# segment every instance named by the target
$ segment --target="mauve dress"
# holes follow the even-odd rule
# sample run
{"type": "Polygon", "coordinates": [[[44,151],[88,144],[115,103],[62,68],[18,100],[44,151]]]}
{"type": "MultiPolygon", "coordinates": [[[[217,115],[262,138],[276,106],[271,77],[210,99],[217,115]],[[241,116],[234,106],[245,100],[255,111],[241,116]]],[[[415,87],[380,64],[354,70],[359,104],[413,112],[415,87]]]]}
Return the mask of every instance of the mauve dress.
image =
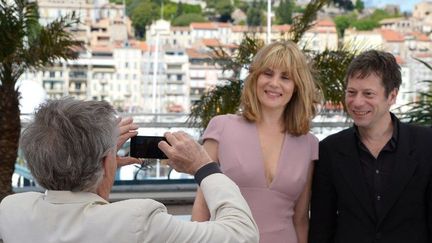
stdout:
{"type": "Polygon", "coordinates": [[[218,143],[218,156],[222,171],[237,184],[249,205],[260,232],[260,243],[298,243],[292,220],[295,203],[303,190],[306,182],[308,170],[312,160],[318,159],[318,139],[313,135],[309,134],[296,137],[286,134],[274,179],[270,185],[266,186],[262,153],[257,129],[255,123],[247,122],[243,117],[236,115],[223,115],[212,118],[204,133],[203,139],[215,139],[218,143]]]}

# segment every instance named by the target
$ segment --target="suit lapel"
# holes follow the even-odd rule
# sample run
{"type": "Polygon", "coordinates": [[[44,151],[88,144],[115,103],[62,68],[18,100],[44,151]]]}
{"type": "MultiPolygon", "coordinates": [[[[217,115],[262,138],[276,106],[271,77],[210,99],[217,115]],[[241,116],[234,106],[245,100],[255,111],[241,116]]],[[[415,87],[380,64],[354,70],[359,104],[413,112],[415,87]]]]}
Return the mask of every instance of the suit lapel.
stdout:
{"type": "Polygon", "coordinates": [[[382,214],[378,216],[379,220],[378,225],[379,226],[394,204],[397,200],[407,184],[412,177],[418,164],[412,155],[414,151],[415,145],[412,144],[411,137],[409,133],[409,128],[404,123],[399,123],[399,135],[397,149],[395,158],[395,166],[391,176],[389,184],[389,188],[384,192],[382,201],[383,207],[382,214]]]}
{"type": "Polygon", "coordinates": [[[368,213],[372,220],[375,220],[375,215],[374,213],[372,201],[370,197],[362,170],[358,153],[357,145],[357,141],[354,132],[354,128],[351,128],[350,133],[343,137],[340,141],[342,145],[338,153],[337,162],[344,178],[347,183],[351,189],[353,193],[363,207],[368,213]]]}

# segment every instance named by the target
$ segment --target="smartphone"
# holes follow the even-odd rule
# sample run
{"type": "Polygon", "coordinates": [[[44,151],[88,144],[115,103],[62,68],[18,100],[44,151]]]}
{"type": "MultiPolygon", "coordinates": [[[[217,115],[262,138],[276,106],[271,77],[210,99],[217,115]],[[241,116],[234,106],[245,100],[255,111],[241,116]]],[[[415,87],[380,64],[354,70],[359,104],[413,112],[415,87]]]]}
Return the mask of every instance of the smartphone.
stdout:
{"type": "Polygon", "coordinates": [[[133,157],[137,158],[156,159],[167,159],[167,157],[158,147],[158,143],[161,141],[166,141],[166,138],[162,136],[136,136],[131,138],[130,147],[130,156],[133,157]]]}

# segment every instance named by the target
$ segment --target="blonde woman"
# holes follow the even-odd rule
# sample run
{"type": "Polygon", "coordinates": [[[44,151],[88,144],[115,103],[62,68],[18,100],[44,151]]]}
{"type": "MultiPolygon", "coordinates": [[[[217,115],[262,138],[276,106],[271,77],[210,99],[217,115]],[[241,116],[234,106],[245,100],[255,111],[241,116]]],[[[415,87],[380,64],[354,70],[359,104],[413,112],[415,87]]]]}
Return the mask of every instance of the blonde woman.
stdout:
{"type": "MultiPolygon", "coordinates": [[[[223,115],[214,117],[210,122],[204,133],[204,146],[212,158],[220,163],[221,168],[224,173],[236,182],[249,205],[260,232],[260,242],[265,243],[285,242],[292,243],[307,243],[308,213],[311,190],[311,177],[313,169],[312,161],[318,158],[318,139],[310,133],[310,122],[315,114],[314,104],[316,95],[316,91],[313,78],[305,57],[295,43],[287,41],[273,43],[262,48],[256,55],[250,67],[242,95],[242,113],[238,115],[223,115]]],[[[205,221],[210,220],[210,214],[202,193],[199,188],[193,208],[192,221],[205,221]]]]}

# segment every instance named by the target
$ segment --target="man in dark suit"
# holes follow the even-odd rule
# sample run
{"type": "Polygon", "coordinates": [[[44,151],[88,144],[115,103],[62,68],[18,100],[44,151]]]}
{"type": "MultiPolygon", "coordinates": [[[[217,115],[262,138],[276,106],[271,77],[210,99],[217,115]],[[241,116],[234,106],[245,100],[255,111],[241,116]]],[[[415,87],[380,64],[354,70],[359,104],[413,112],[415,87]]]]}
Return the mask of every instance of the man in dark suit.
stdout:
{"type": "Polygon", "coordinates": [[[374,242],[391,243],[432,243],[432,129],[401,123],[389,110],[395,102],[401,82],[401,74],[399,65],[391,54],[379,51],[371,50],[361,54],[353,60],[347,71],[345,100],[348,113],[354,121],[354,126],[328,137],[320,143],[319,160],[315,164],[312,192],[309,243],[370,243],[374,242]]]}

